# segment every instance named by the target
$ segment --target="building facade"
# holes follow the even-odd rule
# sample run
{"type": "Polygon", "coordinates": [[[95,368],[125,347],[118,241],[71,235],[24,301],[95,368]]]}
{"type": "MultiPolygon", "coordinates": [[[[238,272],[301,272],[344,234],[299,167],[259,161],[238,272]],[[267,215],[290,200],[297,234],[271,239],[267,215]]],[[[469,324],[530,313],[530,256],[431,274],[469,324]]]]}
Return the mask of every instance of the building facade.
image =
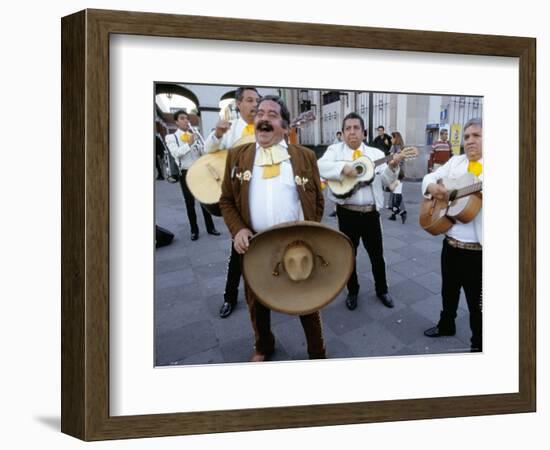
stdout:
{"type": "Polygon", "coordinates": [[[458,139],[457,152],[462,151],[462,127],[469,119],[483,116],[483,97],[478,97],[391,93],[343,91],[325,91],[301,89],[282,89],[281,93],[290,109],[294,125],[298,130],[298,142],[303,145],[315,147],[331,145],[334,141],[337,132],[341,131],[343,118],[350,112],[356,112],[363,118],[367,130],[369,143],[377,134],[376,127],[383,126],[389,135],[393,131],[400,131],[406,145],[414,146],[419,149],[421,155],[413,161],[406,161],[407,177],[420,178],[426,173],[429,154],[432,143],[438,139],[440,129],[448,129],[450,137],[453,130],[458,139]]]}

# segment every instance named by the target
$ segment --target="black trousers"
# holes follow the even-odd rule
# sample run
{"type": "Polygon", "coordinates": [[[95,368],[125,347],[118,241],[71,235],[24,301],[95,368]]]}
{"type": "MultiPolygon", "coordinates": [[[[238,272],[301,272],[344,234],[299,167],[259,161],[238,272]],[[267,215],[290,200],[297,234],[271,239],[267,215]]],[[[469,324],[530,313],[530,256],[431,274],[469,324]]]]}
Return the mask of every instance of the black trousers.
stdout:
{"type": "Polygon", "coordinates": [[[470,326],[472,333],[471,342],[472,350],[482,351],[482,251],[460,249],[450,246],[445,238],[443,245],[441,256],[442,288],[442,304],[443,308],[438,326],[443,333],[454,334],[456,330],[455,323],[461,288],[464,289],[470,316],[470,326]]]}
{"type": "MultiPolygon", "coordinates": [[[[180,184],[184,199],[188,218],[191,230],[191,233],[198,233],[199,231],[197,223],[197,218],[195,210],[195,200],[187,185],[186,180],[187,170],[182,170],[180,178],[180,184]]],[[[211,216],[209,212],[204,209],[204,206],[200,205],[203,215],[207,231],[212,231],[215,227],[211,216]]]]}
{"type": "Polygon", "coordinates": [[[402,194],[397,194],[391,193],[390,196],[390,206],[392,210],[393,213],[398,214],[401,212],[406,211],[405,203],[404,203],[402,194]]]}
{"type": "Polygon", "coordinates": [[[231,242],[231,248],[230,255],[228,260],[226,284],[225,288],[224,297],[224,302],[228,302],[234,306],[237,302],[238,296],[238,290],[241,277],[241,256],[237,252],[234,247],[233,242],[231,242]]]}
{"type": "MultiPolygon", "coordinates": [[[[357,249],[361,239],[370,259],[375,284],[376,294],[380,295],[388,292],[385,263],[383,255],[383,249],[382,234],[380,222],[380,215],[378,211],[364,213],[348,210],[338,205],[337,211],[339,230],[349,237],[354,247],[356,257],[357,249]]],[[[358,294],[360,286],[358,281],[355,262],[353,271],[347,284],[347,289],[350,294],[358,294]]]]}

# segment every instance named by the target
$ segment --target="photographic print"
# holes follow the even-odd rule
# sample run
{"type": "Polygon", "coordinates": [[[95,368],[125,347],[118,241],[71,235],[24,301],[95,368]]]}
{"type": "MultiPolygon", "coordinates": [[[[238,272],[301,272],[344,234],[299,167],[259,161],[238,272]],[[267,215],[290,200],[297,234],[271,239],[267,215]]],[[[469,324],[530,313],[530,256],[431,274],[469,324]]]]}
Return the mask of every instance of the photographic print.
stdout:
{"type": "Polygon", "coordinates": [[[535,286],[535,82],[536,40],[529,38],[114,11],[84,10],[62,19],[62,432],[87,440],[176,435],[526,412],[536,409],[535,286]],[[243,57],[261,71],[211,71],[213,60],[224,68],[243,57]],[[484,156],[491,177],[484,178],[487,203],[481,212],[482,143],[491,151],[484,156]],[[240,269],[237,292],[226,289],[231,263],[240,269]],[[499,217],[503,201],[513,212],[505,222],[499,217]],[[506,242],[507,264],[500,264],[502,242],[506,242]],[[369,384],[342,383],[367,375],[369,384]],[[254,119],[237,125],[248,108],[254,119]],[[474,208],[456,209],[470,198],[474,208]],[[479,264],[482,244],[485,248],[483,271],[479,264]],[[481,214],[487,238],[481,243],[481,214]],[[451,257],[468,254],[477,262],[451,257]],[[240,101],[239,87],[248,93],[240,101]],[[445,372],[444,379],[428,375],[445,372]]]}
{"type": "MultiPolygon", "coordinates": [[[[166,366],[367,357],[482,352],[481,248],[482,244],[482,97],[255,86],[205,85],[158,81],[155,85],[155,218],[156,229],[154,318],[155,328],[155,366],[166,366]],[[293,273],[271,274],[291,242],[316,233],[325,244],[323,261],[313,255],[311,272],[293,281],[293,273]],[[283,122],[280,136],[272,141],[283,149],[278,176],[266,178],[257,162],[262,148],[257,139],[270,106],[277,111],[286,108],[287,118],[278,116],[276,122],[283,122]],[[310,205],[298,194],[313,191],[318,183],[322,212],[309,218],[336,232],[291,225],[287,231],[269,230],[280,223],[303,220],[310,205]],[[258,238],[249,255],[235,251],[234,236],[247,226],[258,238]],[[244,168],[228,156],[245,147],[255,163],[244,168]],[[291,149],[313,156],[303,168],[291,149]],[[223,209],[222,187],[228,174],[230,179],[223,209]],[[350,256],[334,257],[338,249],[350,250],[350,256]],[[231,214],[250,217],[243,224],[231,214]],[[283,203],[296,201],[298,212],[283,203]],[[394,155],[405,155],[393,168],[394,155]],[[349,167],[357,172],[350,176],[342,174],[349,167]],[[438,186],[433,197],[427,190],[438,186]]],[[[297,256],[306,260],[309,252],[297,256]]]]}

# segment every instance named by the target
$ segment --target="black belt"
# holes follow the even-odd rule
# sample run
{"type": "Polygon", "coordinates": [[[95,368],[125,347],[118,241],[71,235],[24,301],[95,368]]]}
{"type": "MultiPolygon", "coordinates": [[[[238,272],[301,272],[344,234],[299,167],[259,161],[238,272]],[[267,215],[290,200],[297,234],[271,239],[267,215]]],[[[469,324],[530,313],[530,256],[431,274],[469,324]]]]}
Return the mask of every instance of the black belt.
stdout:
{"type": "Polygon", "coordinates": [[[375,212],[377,209],[376,210],[376,205],[372,204],[366,205],[358,205],[344,204],[342,205],[338,205],[338,206],[348,210],[356,212],[365,213],[375,212]]]}

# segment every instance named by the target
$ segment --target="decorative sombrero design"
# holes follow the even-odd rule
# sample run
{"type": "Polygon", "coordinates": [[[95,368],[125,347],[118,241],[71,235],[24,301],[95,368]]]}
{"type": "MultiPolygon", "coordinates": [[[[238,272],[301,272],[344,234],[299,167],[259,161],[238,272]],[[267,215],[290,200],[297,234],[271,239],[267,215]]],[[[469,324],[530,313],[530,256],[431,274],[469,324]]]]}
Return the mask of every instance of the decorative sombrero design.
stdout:
{"type": "Polygon", "coordinates": [[[346,285],[354,266],[354,252],[351,242],[343,233],[320,223],[308,221],[297,221],[284,223],[268,229],[256,235],[251,239],[249,248],[243,257],[243,273],[245,280],[254,294],[260,302],[270,309],[284,313],[301,315],[320,310],[334,299],[346,285]]]}

